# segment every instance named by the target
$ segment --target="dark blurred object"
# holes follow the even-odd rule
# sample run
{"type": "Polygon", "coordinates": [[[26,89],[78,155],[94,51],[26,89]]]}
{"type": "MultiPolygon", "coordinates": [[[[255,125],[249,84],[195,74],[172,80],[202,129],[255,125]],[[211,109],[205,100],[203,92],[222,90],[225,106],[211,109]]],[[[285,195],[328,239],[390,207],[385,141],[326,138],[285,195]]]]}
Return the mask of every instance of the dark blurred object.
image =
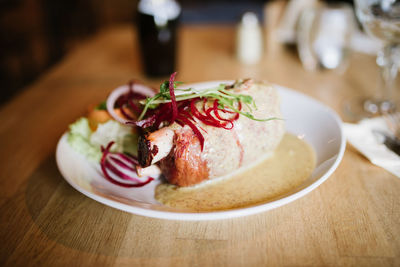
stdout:
{"type": "Polygon", "coordinates": [[[0,97],[0,105],[35,79],[47,69],[62,58],[69,50],[88,36],[94,33],[100,28],[117,23],[128,23],[132,21],[132,12],[137,4],[138,0],[116,0],[110,1],[82,0],[0,0],[0,80],[1,84],[0,97]]]}
{"type": "Polygon", "coordinates": [[[94,20],[91,11],[90,2],[83,2],[76,0],[61,1],[41,0],[2,0],[0,3],[1,10],[0,17],[0,33],[2,37],[0,41],[0,78],[2,86],[0,96],[0,103],[2,103],[13,95],[21,88],[30,83],[47,68],[58,61],[65,53],[73,41],[94,32],[94,20]]]}
{"type": "Polygon", "coordinates": [[[182,23],[188,24],[199,23],[210,23],[214,24],[216,23],[237,24],[240,20],[242,15],[246,12],[254,12],[260,20],[263,21],[263,12],[264,6],[267,1],[263,0],[219,0],[215,1],[209,0],[205,0],[201,1],[197,0],[183,0],[181,2],[183,7],[182,14],[182,23]]]}
{"type": "MultiPolygon", "coordinates": [[[[102,28],[121,23],[130,23],[139,21],[132,10],[136,10],[138,0],[116,0],[110,1],[88,0],[0,0],[0,80],[2,87],[0,93],[0,104],[3,103],[22,88],[33,82],[40,75],[51,66],[57,62],[70,50],[84,39],[102,28]]],[[[262,0],[219,0],[215,1],[207,0],[177,0],[183,7],[183,21],[189,23],[238,23],[241,15],[247,11],[253,11],[262,19],[263,6],[266,1],[262,0]]]]}
{"type": "Polygon", "coordinates": [[[47,60],[45,53],[46,42],[43,33],[41,32],[42,24],[40,17],[40,5],[34,0],[28,1],[2,0],[0,4],[0,79],[1,83],[0,104],[7,99],[18,89],[34,79],[43,68],[47,60]]]}
{"type": "Polygon", "coordinates": [[[354,1],[352,0],[324,0],[323,2],[334,4],[337,3],[347,3],[353,6],[354,5],[354,1]]]}
{"type": "Polygon", "coordinates": [[[165,76],[169,75],[175,71],[176,53],[176,45],[178,20],[181,10],[179,4],[172,0],[165,0],[161,1],[157,0],[140,0],[138,8],[138,28],[140,45],[143,65],[146,74],[153,77],[160,76],[165,76]]]}
{"type": "Polygon", "coordinates": [[[94,18],[94,13],[91,2],[87,1],[73,0],[62,1],[58,0],[57,1],[51,0],[41,0],[45,30],[48,41],[51,45],[48,46],[49,51],[50,63],[56,62],[58,60],[64,55],[72,41],[80,39],[95,31],[96,25],[94,18]]]}

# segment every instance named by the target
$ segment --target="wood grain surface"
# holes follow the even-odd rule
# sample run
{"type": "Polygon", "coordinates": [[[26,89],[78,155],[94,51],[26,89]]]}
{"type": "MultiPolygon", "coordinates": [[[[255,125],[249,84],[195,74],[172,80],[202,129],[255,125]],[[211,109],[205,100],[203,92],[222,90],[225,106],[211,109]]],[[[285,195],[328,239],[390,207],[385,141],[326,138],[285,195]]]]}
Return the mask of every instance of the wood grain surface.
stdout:
{"type": "MultiPolygon", "coordinates": [[[[318,188],[299,200],[270,211],[242,218],[215,221],[193,222],[169,221],[137,216],[105,206],[79,193],[66,183],[57,169],[54,156],[56,143],[69,124],[85,112],[89,104],[101,101],[114,88],[135,77],[155,86],[162,80],[150,80],[143,75],[135,32],[130,25],[105,30],[85,42],[23,92],[0,109],[0,266],[248,266],[400,266],[400,179],[373,165],[351,147],[347,147],[342,163],[330,178],[318,188]]],[[[234,79],[240,77],[252,77],[271,81],[314,97],[334,109],[344,117],[343,108],[346,99],[371,93],[375,90],[378,76],[374,56],[352,54],[348,70],[342,74],[333,71],[305,72],[294,52],[277,44],[272,33],[267,31],[266,48],[262,62],[254,66],[240,65],[234,57],[235,28],[231,26],[199,25],[180,28],[178,73],[180,80],[190,82],[218,79],[234,79]]],[[[275,27],[271,21],[266,30],[275,27]]]]}

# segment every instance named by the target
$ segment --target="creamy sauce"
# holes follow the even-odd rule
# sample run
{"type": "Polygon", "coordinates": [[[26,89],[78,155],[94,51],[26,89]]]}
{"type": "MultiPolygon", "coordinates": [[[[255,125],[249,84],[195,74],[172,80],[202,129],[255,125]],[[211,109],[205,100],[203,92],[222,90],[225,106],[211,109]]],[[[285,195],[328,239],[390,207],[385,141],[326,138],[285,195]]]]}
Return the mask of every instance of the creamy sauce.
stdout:
{"type": "Polygon", "coordinates": [[[160,202],[171,207],[201,211],[207,211],[231,209],[253,205],[266,202],[280,196],[301,185],[311,174],[315,166],[315,153],[311,146],[304,141],[291,134],[286,134],[277,148],[273,156],[253,167],[236,173],[226,179],[215,179],[200,186],[190,187],[179,187],[165,183],[159,185],[156,189],[155,198],[160,202]]]}

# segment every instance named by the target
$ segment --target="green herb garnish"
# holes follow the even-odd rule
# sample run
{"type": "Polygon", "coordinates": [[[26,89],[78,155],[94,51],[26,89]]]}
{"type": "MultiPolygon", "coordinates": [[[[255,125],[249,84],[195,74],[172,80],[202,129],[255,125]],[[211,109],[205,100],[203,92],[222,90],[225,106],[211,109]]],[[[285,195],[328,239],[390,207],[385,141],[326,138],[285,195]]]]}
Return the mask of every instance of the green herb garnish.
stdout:
{"type": "Polygon", "coordinates": [[[107,108],[106,101],[105,101],[101,102],[101,103],[97,105],[95,109],[98,110],[107,110],[107,108]]]}
{"type": "MultiPolygon", "coordinates": [[[[251,113],[253,109],[257,109],[255,102],[250,95],[236,94],[229,90],[225,89],[225,84],[221,84],[216,87],[206,89],[198,90],[193,88],[181,89],[175,89],[176,93],[175,96],[177,102],[190,99],[197,98],[206,98],[217,99],[220,108],[228,108],[235,112],[236,112],[253,120],[260,121],[267,121],[271,120],[278,119],[274,117],[265,119],[255,118],[251,113]],[[245,112],[238,109],[236,105],[240,102],[246,105],[251,112],[245,112]]],[[[144,106],[143,110],[138,119],[138,120],[142,120],[148,110],[157,108],[159,104],[169,103],[171,100],[168,81],[166,81],[160,85],[160,92],[154,96],[145,100],[141,100],[140,103],[144,106]]],[[[183,82],[174,82],[174,88],[176,88],[177,84],[181,84],[183,82]]]]}

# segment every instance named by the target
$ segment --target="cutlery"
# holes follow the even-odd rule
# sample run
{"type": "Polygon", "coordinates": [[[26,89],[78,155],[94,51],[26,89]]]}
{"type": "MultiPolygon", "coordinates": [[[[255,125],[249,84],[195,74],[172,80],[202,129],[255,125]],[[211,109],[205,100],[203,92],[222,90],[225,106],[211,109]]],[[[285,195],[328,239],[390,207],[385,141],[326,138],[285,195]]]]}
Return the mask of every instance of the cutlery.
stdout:
{"type": "Polygon", "coordinates": [[[388,128],[390,132],[389,134],[385,132],[381,131],[373,130],[374,134],[379,134],[383,139],[383,141],[380,137],[382,143],[389,149],[395,153],[400,156],[400,113],[396,112],[397,113],[385,113],[384,112],[383,117],[388,128]]]}

